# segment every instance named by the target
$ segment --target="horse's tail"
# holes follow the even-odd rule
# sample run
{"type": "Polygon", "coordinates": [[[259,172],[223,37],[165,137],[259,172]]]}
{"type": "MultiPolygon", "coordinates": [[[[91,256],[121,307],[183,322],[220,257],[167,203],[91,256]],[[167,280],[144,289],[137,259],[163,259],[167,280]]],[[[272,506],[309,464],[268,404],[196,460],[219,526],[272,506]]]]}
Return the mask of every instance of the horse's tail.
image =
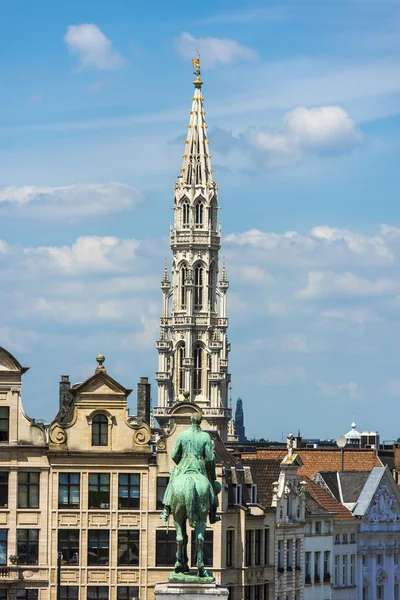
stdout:
{"type": "Polygon", "coordinates": [[[188,520],[191,527],[195,529],[196,523],[196,495],[197,497],[195,482],[192,476],[188,476],[186,480],[185,488],[186,510],[188,520]]]}

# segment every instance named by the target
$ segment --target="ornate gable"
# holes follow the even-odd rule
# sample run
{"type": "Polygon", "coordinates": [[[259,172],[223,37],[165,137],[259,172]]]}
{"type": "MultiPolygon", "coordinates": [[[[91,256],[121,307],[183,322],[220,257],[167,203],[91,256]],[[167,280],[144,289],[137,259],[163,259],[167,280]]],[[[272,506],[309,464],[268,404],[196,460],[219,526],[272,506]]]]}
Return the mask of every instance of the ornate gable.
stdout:
{"type": "Polygon", "coordinates": [[[372,523],[391,523],[400,522],[400,493],[396,488],[394,482],[392,486],[387,473],[381,480],[373,496],[365,515],[365,521],[372,523]]]}
{"type": "Polygon", "coordinates": [[[4,348],[0,346],[0,371],[10,371],[23,373],[27,371],[28,369],[21,366],[21,365],[14,356],[10,353],[4,348]]]}

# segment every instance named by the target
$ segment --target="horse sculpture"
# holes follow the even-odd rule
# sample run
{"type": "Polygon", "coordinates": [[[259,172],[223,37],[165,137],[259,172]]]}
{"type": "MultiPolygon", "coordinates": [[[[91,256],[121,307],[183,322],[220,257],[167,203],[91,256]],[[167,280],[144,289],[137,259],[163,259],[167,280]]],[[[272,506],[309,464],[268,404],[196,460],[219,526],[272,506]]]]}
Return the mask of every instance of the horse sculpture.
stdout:
{"type": "Polygon", "coordinates": [[[174,569],[175,573],[189,573],[189,568],[187,550],[188,537],[187,530],[187,522],[195,531],[195,556],[197,571],[197,577],[204,578],[209,577],[204,565],[204,556],[203,552],[204,538],[207,522],[207,515],[210,515],[210,522],[214,523],[221,519],[216,515],[217,501],[216,495],[222,490],[220,484],[216,481],[214,448],[210,434],[200,429],[201,415],[197,414],[191,417],[191,424],[189,428],[181,433],[178,437],[171,457],[177,465],[172,470],[169,484],[163,498],[164,510],[159,517],[167,521],[171,512],[173,514],[177,545],[176,561],[174,569]]]}

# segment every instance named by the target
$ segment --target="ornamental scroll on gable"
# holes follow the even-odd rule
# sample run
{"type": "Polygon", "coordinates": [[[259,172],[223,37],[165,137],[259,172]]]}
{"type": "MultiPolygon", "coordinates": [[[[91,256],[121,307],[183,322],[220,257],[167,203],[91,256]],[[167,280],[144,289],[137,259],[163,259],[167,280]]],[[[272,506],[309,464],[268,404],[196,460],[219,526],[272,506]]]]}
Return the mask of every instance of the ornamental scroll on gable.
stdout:
{"type": "Polygon", "coordinates": [[[392,492],[387,482],[383,482],[381,486],[376,490],[367,513],[365,516],[366,521],[373,523],[377,523],[388,522],[392,523],[396,522],[400,522],[400,514],[399,505],[395,495],[392,492]]]}

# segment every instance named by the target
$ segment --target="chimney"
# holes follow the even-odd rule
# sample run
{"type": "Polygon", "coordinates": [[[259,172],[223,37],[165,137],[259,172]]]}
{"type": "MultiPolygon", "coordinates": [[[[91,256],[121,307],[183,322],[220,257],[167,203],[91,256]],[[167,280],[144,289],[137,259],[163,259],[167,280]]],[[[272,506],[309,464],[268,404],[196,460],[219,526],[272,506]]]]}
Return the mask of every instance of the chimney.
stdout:
{"type": "Polygon", "coordinates": [[[61,380],[59,386],[59,421],[62,422],[64,417],[68,410],[71,404],[72,398],[70,391],[70,381],[68,375],[62,375],[61,380]]]}
{"type": "Polygon", "coordinates": [[[148,382],[148,377],[141,377],[138,384],[137,395],[137,417],[148,424],[150,424],[150,394],[151,386],[148,382]]]}

